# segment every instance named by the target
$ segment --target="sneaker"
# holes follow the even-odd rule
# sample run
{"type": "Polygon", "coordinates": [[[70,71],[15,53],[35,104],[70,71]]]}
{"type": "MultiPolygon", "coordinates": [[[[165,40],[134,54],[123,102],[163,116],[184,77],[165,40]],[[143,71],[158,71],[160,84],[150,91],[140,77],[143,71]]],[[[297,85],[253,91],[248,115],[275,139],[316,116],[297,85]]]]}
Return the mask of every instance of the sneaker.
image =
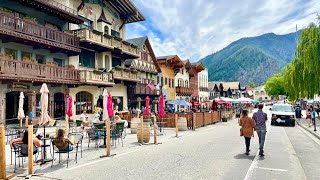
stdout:
{"type": "Polygon", "coordinates": [[[249,152],[248,151],[244,154],[249,155],[249,152]]]}
{"type": "Polygon", "coordinates": [[[261,157],[266,156],[262,153],[259,153],[259,154],[261,157]]]}

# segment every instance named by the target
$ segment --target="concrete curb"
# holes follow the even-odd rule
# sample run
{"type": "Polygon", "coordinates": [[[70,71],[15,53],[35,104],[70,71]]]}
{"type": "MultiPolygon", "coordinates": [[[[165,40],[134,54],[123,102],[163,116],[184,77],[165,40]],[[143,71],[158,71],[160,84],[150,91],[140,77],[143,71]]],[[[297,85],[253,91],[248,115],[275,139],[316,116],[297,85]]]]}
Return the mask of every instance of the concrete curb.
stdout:
{"type": "Polygon", "coordinates": [[[297,121],[296,122],[297,124],[304,129],[314,136],[318,139],[320,140],[320,135],[316,133],[312,130],[309,129],[309,128],[297,121]]]}

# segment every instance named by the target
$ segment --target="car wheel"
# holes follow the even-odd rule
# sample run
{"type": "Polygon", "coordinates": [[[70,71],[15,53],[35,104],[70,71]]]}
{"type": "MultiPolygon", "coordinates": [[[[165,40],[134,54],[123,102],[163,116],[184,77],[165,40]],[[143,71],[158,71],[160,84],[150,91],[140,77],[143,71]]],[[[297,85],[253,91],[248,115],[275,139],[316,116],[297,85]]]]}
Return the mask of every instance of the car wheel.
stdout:
{"type": "Polygon", "coordinates": [[[274,126],[276,124],[272,121],[271,120],[271,125],[274,126]]]}
{"type": "Polygon", "coordinates": [[[290,125],[293,127],[295,127],[295,122],[294,122],[290,125]]]}

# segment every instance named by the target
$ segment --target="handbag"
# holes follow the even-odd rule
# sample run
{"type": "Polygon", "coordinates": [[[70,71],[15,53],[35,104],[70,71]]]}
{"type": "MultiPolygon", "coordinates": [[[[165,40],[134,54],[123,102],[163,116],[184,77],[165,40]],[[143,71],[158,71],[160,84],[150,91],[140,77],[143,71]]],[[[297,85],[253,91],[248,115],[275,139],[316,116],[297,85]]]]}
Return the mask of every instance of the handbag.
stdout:
{"type": "MultiPolygon", "coordinates": [[[[245,135],[243,133],[243,129],[241,125],[240,132],[240,136],[241,136],[245,135]]],[[[248,119],[246,119],[243,124],[243,125],[246,124],[246,120],[248,119]]]]}

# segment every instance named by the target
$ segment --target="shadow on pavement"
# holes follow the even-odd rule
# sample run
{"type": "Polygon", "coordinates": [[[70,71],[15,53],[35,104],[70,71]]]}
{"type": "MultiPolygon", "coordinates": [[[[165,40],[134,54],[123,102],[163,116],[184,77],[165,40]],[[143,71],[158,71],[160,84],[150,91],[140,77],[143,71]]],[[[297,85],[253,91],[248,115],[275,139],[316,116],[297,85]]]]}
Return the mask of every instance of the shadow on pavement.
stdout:
{"type": "Polygon", "coordinates": [[[253,155],[247,155],[243,153],[244,154],[239,154],[233,157],[236,159],[245,159],[254,160],[255,156],[253,155]]]}

